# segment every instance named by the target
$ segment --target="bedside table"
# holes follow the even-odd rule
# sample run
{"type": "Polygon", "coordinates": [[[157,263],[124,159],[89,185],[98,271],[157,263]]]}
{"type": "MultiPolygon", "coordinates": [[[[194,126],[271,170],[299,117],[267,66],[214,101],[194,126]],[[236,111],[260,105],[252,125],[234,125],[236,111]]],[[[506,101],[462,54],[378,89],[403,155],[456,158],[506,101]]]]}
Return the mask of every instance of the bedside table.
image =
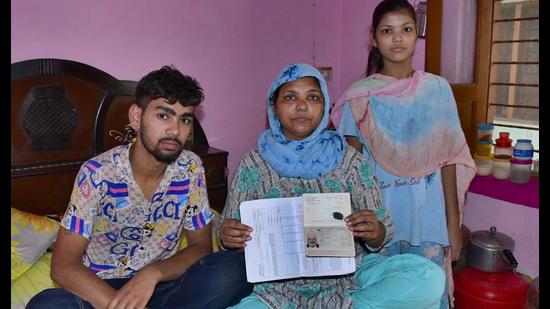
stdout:
{"type": "Polygon", "coordinates": [[[227,179],[228,173],[227,162],[228,152],[226,151],[211,147],[206,148],[196,148],[192,150],[202,159],[205,171],[207,190],[210,207],[221,214],[225,205],[225,201],[227,196],[227,179]]]}

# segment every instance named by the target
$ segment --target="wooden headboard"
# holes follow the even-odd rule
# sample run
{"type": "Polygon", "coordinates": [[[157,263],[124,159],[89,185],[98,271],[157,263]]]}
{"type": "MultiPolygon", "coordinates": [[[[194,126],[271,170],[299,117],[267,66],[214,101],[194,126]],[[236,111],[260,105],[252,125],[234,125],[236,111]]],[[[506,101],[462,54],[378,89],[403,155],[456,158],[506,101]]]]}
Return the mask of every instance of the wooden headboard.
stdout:
{"type": "MultiPolygon", "coordinates": [[[[69,201],[75,177],[80,165],[86,160],[119,144],[126,143],[132,138],[133,133],[128,125],[128,107],[135,102],[134,92],[138,82],[119,80],[105,72],[89,65],[73,61],[60,59],[34,59],[11,64],[11,206],[21,210],[43,215],[52,214],[60,215],[64,213],[69,201]]],[[[199,122],[195,118],[192,139],[185,148],[208,148],[208,142],[199,122]]]]}

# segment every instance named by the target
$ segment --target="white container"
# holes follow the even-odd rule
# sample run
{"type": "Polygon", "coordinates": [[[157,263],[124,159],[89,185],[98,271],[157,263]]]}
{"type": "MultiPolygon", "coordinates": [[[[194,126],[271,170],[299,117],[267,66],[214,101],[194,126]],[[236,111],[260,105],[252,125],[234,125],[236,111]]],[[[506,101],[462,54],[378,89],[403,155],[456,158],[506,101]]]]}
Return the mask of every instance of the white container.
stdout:
{"type": "Polygon", "coordinates": [[[493,159],[492,174],[494,178],[499,179],[507,179],[510,177],[511,169],[511,165],[510,158],[506,156],[495,156],[493,159]]]}
{"type": "Polygon", "coordinates": [[[474,158],[476,166],[476,174],[480,176],[486,176],[491,175],[492,168],[493,162],[493,157],[491,156],[481,156],[477,154],[474,154],[474,158]]]}
{"type": "Polygon", "coordinates": [[[510,178],[511,182],[521,184],[528,183],[531,176],[531,172],[532,160],[525,160],[511,159],[511,169],[510,178]]]}
{"type": "Polygon", "coordinates": [[[514,144],[513,155],[514,159],[523,160],[532,160],[534,151],[534,149],[530,139],[518,139],[515,145],[514,144]]]}
{"type": "Polygon", "coordinates": [[[499,155],[503,155],[511,157],[513,156],[513,148],[511,147],[503,147],[495,146],[494,149],[494,154],[495,156],[499,155]]]}

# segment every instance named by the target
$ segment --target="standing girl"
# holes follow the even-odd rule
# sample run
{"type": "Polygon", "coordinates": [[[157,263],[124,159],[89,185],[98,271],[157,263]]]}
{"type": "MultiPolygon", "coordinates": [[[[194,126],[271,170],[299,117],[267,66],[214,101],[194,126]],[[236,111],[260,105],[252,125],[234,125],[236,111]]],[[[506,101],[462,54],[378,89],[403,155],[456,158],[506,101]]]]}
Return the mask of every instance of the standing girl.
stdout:
{"type": "Polygon", "coordinates": [[[370,37],[373,45],[368,58],[367,77],[352,84],[333,108],[332,120],[349,144],[361,151],[372,162],[386,206],[390,210],[395,226],[394,238],[379,252],[388,255],[412,253],[424,256],[446,268],[449,292],[444,294],[441,303],[441,308],[447,308],[452,297],[453,286],[452,282],[451,261],[457,260],[463,246],[460,228],[465,193],[475,174],[475,165],[460,125],[455,101],[448,82],[439,76],[413,69],[412,60],[417,34],[415,10],[407,0],[384,0],[375,9],[370,37]]]}

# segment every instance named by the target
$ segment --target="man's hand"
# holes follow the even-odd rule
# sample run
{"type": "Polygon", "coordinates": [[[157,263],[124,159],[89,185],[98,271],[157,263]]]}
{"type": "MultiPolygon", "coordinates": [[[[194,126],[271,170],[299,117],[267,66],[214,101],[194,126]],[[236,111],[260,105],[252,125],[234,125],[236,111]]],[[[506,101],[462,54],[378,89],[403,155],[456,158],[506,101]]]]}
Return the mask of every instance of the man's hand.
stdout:
{"type": "Polygon", "coordinates": [[[364,209],[352,214],[345,218],[346,224],[348,228],[353,234],[354,236],[359,238],[366,242],[371,247],[376,247],[380,246],[384,239],[386,231],[384,226],[378,219],[375,213],[370,210],[364,209]]]}
{"type": "Polygon", "coordinates": [[[252,239],[250,236],[252,229],[250,226],[243,224],[239,221],[234,219],[225,219],[222,224],[220,230],[220,239],[222,244],[224,248],[229,249],[237,249],[241,250],[246,246],[246,242],[252,239]]]}
{"type": "Polygon", "coordinates": [[[146,267],[141,270],[119,290],[115,296],[110,301],[107,307],[109,309],[140,309],[145,307],[149,301],[160,278],[160,273],[156,271],[153,267],[146,267]]]}
{"type": "Polygon", "coordinates": [[[62,288],[86,300],[95,308],[106,308],[110,300],[115,296],[117,291],[100,278],[87,267],[82,264],[82,257],[88,245],[89,241],[83,236],[68,230],[63,227],[60,227],[54,249],[51,264],[51,277],[62,288]]]}

